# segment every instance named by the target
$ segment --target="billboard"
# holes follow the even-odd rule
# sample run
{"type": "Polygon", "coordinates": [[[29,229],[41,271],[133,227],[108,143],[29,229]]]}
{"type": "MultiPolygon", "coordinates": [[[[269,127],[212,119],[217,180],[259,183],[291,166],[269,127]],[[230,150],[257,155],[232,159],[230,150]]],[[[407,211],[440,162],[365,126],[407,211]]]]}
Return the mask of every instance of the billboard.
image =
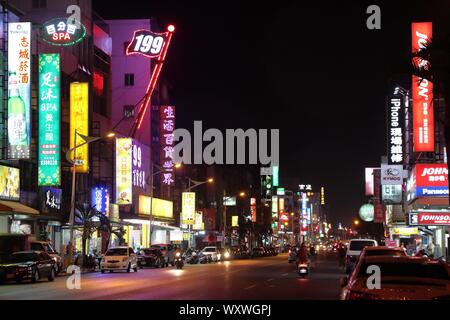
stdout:
{"type": "Polygon", "coordinates": [[[142,215],[148,215],[152,214],[153,217],[168,219],[173,219],[173,202],[171,201],[139,195],[138,202],[138,213],[142,215]],[[151,205],[151,211],[149,210],[151,205]]]}
{"type": "Polygon", "coordinates": [[[401,203],[402,201],[402,186],[400,185],[382,185],[382,201],[386,202],[387,203],[401,203]]]}
{"type": "MultiPolygon", "coordinates": [[[[413,116],[414,152],[434,152],[434,121],[433,98],[433,83],[432,83],[425,79],[421,79],[413,74],[412,79],[412,88],[413,116]]],[[[414,53],[419,51],[425,47],[428,42],[432,37],[432,22],[423,22],[421,23],[412,23],[412,52],[414,53]]],[[[426,69],[429,67],[429,62],[414,57],[413,63],[414,63],[421,68],[426,69]]]]}
{"type": "Polygon", "coordinates": [[[132,138],[116,138],[116,193],[115,191],[116,199],[116,203],[120,205],[132,203],[132,138]]]}
{"type": "Polygon", "coordinates": [[[374,177],[373,173],[376,168],[365,168],[365,195],[368,196],[373,196],[374,194],[374,177]]]}
{"type": "Polygon", "coordinates": [[[39,121],[38,132],[38,186],[58,186],[61,184],[60,133],[60,58],[59,54],[39,54],[39,74],[38,117],[39,121]]]}
{"type": "Polygon", "coordinates": [[[257,218],[257,211],[256,198],[251,198],[250,201],[250,213],[252,222],[256,222],[257,218]]]}
{"type": "Polygon", "coordinates": [[[393,165],[403,164],[404,156],[404,127],[405,121],[403,105],[403,96],[399,95],[390,96],[388,100],[388,164],[393,165]]]}
{"type": "Polygon", "coordinates": [[[223,197],[223,205],[226,206],[236,206],[236,197],[234,196],[230,196],[232,197],[223,197]]]}
{"type": "Polygon", "coordinates": [[[415,185],[409,188],[415,188],[415,195],[418,197],[448,197],[449,193],[448,186],[448,171],[447,164],[418,164],[413,168],[413,172],[412,174],[415,178],[415,185]]]}
{"type": "Polygon", "coordinates": [[[30,158],[30,138],[31,134],[30,129],[31,75],[31,23],[27,22],[20,23],[8,23],[8,121],[8,158],[13,159],[26,159],[30,158]]]}
{"type": "Polygon", "coordinates": [[[134,139],[133,138],[132,153],[132,174],[133,194],[145,194],[147,191],[147,177],[149,177],[150,167],[150,148],[146,145],[145,145],[134,139]]]}
{"type": "MultiPolygon", "coordinates": [[[[88,120],[88,113],[89,93],[88,83],[72,82],[70,85],[70,149],[75,148],[75,132],[88,136],[89,133],[88,128],[89,125],[88,120]]],[[[86,173],[89,169],[88,154],[89,150],[88,143],[75,149],[77,163],[76,172],[81,173],[86,173]]],[[[76,136],[77,146],[84,142],[80,136],[76,136]]]]}
{"type": "Polygon", "coordinates": [[[203,215],[204,214],[200,211],[197,211],[195,214],[195,221],[193,226],[193,230],[204,230],[203,215]]]}
{"type": "Polygon", "coordinates": [[[60,46],[69,46],[78,43],[84,39],[86,35],[86,29],[84,25],[80,22],[72,18],[70,19],[64,17],[60,18],[55,18],[51,20],[44,23],[42,27],[42,39],[46,42],[53,45],[60,46]]]}
{"type": "Polygon", "coordinates": [[[19,201],[20,197],[20,169],[0,165],[0,199],[6,200],[10,200],[19,201]]]}
{"type": "Polygon", "coordinates": [[[43,213],[55,212],[59,212],[61,208],[62,193],[62,189],[47,187],[43,187],[42,190],[44,196],[43,197],[43,204],[42,209],[43,213]]]}
{"type": "Polygon", "coordinates": [[[107,189],[103,187],[96,187],[92,189],[91,194],[91,206],[95,208],[95,210],[101,213],[105,214],[107,211],[109,207],[109,194],[108,189],[107,189]]]}
{"type": "Polygon", "coordinates": [[[395,165],[381,164],[381,184],[384,185],[402,185],[403,183],[403,165],[395,165]]]}
{"type": "Polygon", "coordinates": [[[417,224],[420,225],[442,225],[446,226],[450,225],[450,212],[423,212],[419,211],[417,214],[417,224]]]}
{"type": "Polygon", "coordinates": [[[161,150],[160,155],[161,159],[161,165],[164,170],[161,175],[161,184],[164,186],[173,186],[175,182],[175,174],[173,158],[174,156],[174,140],[175,120],[175,106],[161,106],[160,111],[160,140],[161,150]]]}
{"type": "Polygon", "coordinates": [[[195,214],[195,192],[183,192],[182,195],[182,205],[181,220],[181,224],[184,225],[192,225],[194,224],[195,214]]]}

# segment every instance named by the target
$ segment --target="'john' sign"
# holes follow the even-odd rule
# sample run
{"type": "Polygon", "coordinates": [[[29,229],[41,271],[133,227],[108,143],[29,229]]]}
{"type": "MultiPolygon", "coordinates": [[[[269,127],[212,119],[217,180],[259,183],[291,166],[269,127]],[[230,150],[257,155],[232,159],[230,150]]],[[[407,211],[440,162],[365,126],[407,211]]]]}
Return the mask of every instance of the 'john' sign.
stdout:
{"type": "Polygon", "coordinates": [[[418,164],[415,166],[416,188],[416,197],[448,197],[449,193],[448,184],[448,171],[447,164],[418,164]]]}

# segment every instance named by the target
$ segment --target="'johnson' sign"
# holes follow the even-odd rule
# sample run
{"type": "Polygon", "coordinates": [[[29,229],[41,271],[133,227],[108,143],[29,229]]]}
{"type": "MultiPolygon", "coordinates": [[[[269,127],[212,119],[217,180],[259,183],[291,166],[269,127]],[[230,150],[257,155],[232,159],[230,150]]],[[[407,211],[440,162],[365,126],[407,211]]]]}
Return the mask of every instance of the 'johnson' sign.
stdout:
{"type": "Polygon", "coordinates": [[[419,225],[450,225],[450,213],[446,212],[447,213],[437,212],[419,212],[417,221],[419,225]]]}
{"type": "Polygon", "coordinates": [[[414,169],[415,173],[416,187],[416,197],[446,197],[449,195],[448,182],[448,169],[447,164],[417,164],[414,169]]]}

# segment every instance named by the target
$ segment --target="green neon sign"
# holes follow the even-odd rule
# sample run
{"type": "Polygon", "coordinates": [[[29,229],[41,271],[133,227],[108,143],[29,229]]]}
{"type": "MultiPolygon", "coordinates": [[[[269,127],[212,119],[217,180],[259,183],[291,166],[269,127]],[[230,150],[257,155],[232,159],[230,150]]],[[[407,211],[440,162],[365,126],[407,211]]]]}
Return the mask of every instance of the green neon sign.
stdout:
{"type": "Polygon", "coordinates": [[[61,182],[60,165],[61,161],[60,156],[60,58],[59,54],[39,54],[39,95],[38,99],[39,113],[39,123],[38,134],[39,138],[38,153],[38,186],[59,186],[61,182]]]}
{"type": "Polygon", "coordinates": [[[279,185],[279,167],[277,166],[273,166],[272,169],[273,181],[273,185],[274,187],[278,187],[279,185]]]}

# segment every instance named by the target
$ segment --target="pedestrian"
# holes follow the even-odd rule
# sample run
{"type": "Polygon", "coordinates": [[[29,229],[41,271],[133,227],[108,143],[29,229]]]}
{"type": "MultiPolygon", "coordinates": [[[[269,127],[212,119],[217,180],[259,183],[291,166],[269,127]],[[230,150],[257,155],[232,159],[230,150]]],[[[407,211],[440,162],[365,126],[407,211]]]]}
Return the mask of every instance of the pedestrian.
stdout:
{"type": "Polygon", "coordinates": [[[316,259],[316,255],[317,255],[314,245],[311,245],[309,251],[310,259],[312,268],[313,267],[315,267],[316,259]]]}
{"type": "Polygon", "coordinates": [[[346,251],[345,247],[341,242],[338,247],[338,264],[340,268],[342,268],[343,271],[345,267],[345,261],[346,251]]]}
{"type": "Polygon", "coordinates": [[[426,252],[429,257],[432,258],[434,257],[435,247],[435,246],[432,241],[430,241],[427,246],[426,248],[426,252]]]}

